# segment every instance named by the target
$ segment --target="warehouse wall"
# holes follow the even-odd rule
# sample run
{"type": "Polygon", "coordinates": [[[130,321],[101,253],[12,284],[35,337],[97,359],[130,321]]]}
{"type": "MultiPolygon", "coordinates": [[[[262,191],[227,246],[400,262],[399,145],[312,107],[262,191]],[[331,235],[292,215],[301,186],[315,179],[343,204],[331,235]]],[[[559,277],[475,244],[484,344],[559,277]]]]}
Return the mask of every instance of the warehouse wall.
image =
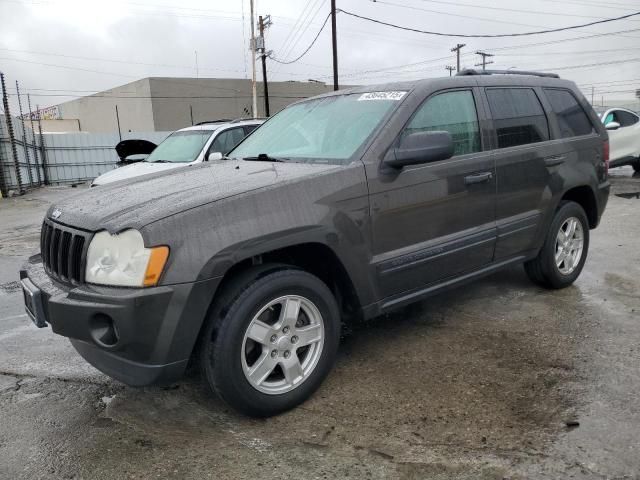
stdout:
{"type": "MultiPolygon", "coordinates": [[[[163,131],[174,130],[191,125],[191,112],[193,112],[193,123],[224,118],[232,119],[251,116],[251,81],[246,79],[208,79],[186,78],[150,78],[150,89],[153,100],[154,129],[163,131]]],[[[270,110],[271,115],[300,99],[331,91],[332,86],[311,82],[269,82],[270,110]]],[[[258,116],[264,116],[263,84],[258,83],[258,116]]]]}
{"type": "Polygon", "coordinates": [[[136,131],[154,131],[153,115],[150,96],[149,79],[144,79],[124,85],[97,94],[84,97],[58,105],[61,119],[78,119],[80,130],[84,132],[101,133],[117,132],[118,128],[115,107],[118,106],[121,132],[136,131]]]}

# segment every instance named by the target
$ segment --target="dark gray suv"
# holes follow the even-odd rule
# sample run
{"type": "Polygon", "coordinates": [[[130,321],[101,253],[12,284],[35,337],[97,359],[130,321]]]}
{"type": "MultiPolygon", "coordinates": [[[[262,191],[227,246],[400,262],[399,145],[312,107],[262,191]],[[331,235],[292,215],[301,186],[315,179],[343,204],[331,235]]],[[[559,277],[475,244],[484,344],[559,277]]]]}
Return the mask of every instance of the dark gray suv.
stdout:
{"type": "Polygon", "coordinates": [[[485,74],[467,70],[456,77],[364,87],[327,94],[293,104],[264,123],[224,159],[165,174],[159,173],[85,191],[51,207],[43,223],[40,254],[31,258],[20,273],[28,312],[38,327],[50,324],[54,332],[67,337],[86,360],[105,373],[132,386],[177,380],[191,361],[197,363],[211,388],[232,406],[249,415],[268,416],[293,407],[312,395],[330,371],[338,350],[341,322],[367,319],[516,263],[523,263],[532,281],[549,288],[562,288],[574,283],[586,261],[590,230],[597,226],[609,197],[607,131],[574,83],[546,74],[485,74]]]}

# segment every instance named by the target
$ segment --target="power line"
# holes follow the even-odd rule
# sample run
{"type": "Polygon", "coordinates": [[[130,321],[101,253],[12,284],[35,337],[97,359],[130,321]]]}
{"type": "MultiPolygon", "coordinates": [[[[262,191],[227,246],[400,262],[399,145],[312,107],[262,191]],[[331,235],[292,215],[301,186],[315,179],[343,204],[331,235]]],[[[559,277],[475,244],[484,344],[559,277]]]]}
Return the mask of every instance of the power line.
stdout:
{"type": "Polygon", "coordinates": [[[498,23],[522,26],[537,28],[541,27],[537,25],[525,24],[493,18],[480,17],[473,15],[466,15],[423,8],[410,5],[404,5],[383,0],[371,0],[373,3],[392,6],[402,8],[441,15],[452,16],[454,17],[471,19],[475,21],[485,21],[494,23],[498,23]]]}
{"type": "Polygon", "coordinates": [[[585,68],[616,64],[637,62],[640,61],[640,58],[635,58],[631,59],[619,60],[614,61],[595,63],[578,65],[570,66],[564,66],[552,68],[548,68],[540,69],[538,70],[545,71],[558,71],[585,68]]]}
{"type": "Polygon", "coordinates": [[[289,56],[300,42],[313,23],[318,14],[322,8],[326,0],[318,0],[310,9],[305,17],[302,21],[298,30],[298,33],[292,37],[289,45],[286,49],[282,51],[282,57],[285,58],[289,56]]]}
{"type": "MultiPolygon", "coordinates": [[[[464,3],[441,0],[420,0],[421,2],[467,7],[499,11],[507,11],[512,12],[533,14],[549,16],[562,16],[580,18],[593,18],[600,19],[603,17],[576,14],[544,11],[528,10],[510,8],[489,6],[485,5],[476,5],[468,3],[464,3]]],[[[372,1],[381,3],[380,0],[372,0],[372,1]]],[[[555,0],[554,3],[558,3],[555,0]]]]}
{"type": "Polygon", "coordinates": [[[422,30],[415,28],[403,26],[361,15],[343,9],[339,9],[340,12],[352,17],[378,24],[406,31],[431,35],[451,37],[474,38],[496,38],[513,37],[528,36],[565,31],[596,25],[603,24],[626,19],[631,17],[640,15],[640,11],[616,17],[599,20],[583,24],[557,28],[535,31],[518,33],[498,34],[472,34],[450,33],[422,30]]]}
{"type": "Polygon", "coordinates": [[[308,7],[312,7],[311,6],[313,0],[308,0],[300,14],[295,20],[295,21],[284,40],[279,49],[284,52],[288,45],[288,43],[293,34],[301,27],[302,23],[301,24],[302,19],[306,12],[308,7]],[[300,23],[300,26],[297,24],[300,23]]]}
{"type": "Polygon", "coordinates": [[[508,46],[502,47],[497,47],[491,49],[494,51],[511,50],[521,48],[526,48],[534,46],[543,46],[567,42],[600,37],[640,31],[640,27],[636,29],[630,29],[613,32],[609,32],[597,34],[587,35],[582,36],[556,40],[541,42],[508,46]]]}
{"type": "Polygon", "coordinates": [[[272,61],[282,64],[291,64],[296,62],[305,56],[314,45],[318,39],[320,35],[324,29],[328,21],[331,16],[330,12],[326,17],[320,29],[312,41],[309,45],[299,56],[294,59],[289,61],[285,61],[277,59],[278,58],[270,57],[272,61]]]}

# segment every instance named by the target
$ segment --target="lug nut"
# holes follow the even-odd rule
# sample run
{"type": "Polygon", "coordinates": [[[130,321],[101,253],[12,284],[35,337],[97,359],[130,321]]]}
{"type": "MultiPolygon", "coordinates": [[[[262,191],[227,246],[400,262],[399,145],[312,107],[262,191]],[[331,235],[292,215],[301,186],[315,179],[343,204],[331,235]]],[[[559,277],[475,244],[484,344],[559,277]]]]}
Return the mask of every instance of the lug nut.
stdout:
{"type": "Polygon", "coordinates": [[[298,338],[298,337],[294,335],[291,339],[291,342],[295,344],[296,342],[297,344],[298,338]]]}
{"type": "Polygon", "coordinates": [[[276,350],[272,350],[271,355],[272,358],[274,358],[278,355],[278,351],[276,350]]]}
{"type": "Polygon", "coordinates": [[[289,332],[289,328],[290,327],[286,326],[283,329],[283,333],[286,334],[289,332]]]}
{"type": "Polygon", "coordinates": [[[288,350],[284,352],[284,358],[289,358],[290,356],[290,350],[289,352],[288,350]]]}
{"type": "Polygon", "coordinates": [[[275,343],[277,339],[277,335],[273,334],[270,338],[271,343],[275,343]]]}

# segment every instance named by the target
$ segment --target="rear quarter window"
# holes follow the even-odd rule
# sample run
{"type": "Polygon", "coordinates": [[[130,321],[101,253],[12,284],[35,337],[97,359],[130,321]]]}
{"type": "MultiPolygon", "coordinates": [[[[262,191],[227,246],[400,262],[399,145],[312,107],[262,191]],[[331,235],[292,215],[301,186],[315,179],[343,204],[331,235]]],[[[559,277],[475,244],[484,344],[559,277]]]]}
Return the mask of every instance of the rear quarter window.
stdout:
{"type": "Polygon", "coordinates": [[[629,112],[624,111],[620,110],[616,112],[617,120],[623,128],[629,126],[636,124],[639,120],[638,116],[635,115],[629,112]]]}
{"type": "Polygon", "coordinates": [[[572,93],[568,90],[552,89],[544,89],[545,93],[554,112],[557,118],[561,135],[564,138],[586,135],[594,132],[594,128],[589,118],[584,110],[572,93]]]}

